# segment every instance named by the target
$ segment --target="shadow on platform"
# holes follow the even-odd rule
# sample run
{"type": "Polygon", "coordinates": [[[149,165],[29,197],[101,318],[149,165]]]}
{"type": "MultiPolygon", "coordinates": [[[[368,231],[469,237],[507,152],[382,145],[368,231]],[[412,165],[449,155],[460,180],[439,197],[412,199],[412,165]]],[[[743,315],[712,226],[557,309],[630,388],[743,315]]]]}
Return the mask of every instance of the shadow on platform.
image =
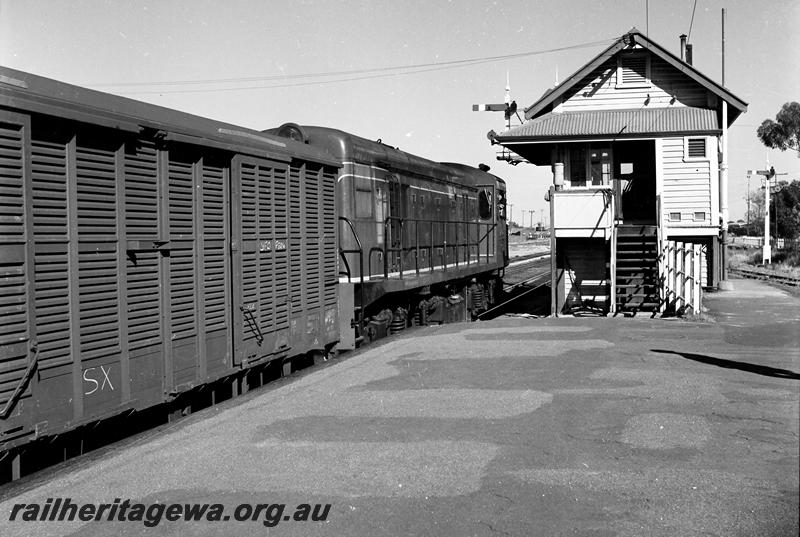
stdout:
{"type": "Polygon", "coordinates": [[[776,368],[744,362],[735,361],[698,354],[656,349],[651,349],[652,352],[664,354],[674,354],[690,360],[702,363],[730,369],[737,369],[743,371],[760,375],[778,378],[784,378],[796,380],[800,380],[800,374],[789,370],[776,368]]]}

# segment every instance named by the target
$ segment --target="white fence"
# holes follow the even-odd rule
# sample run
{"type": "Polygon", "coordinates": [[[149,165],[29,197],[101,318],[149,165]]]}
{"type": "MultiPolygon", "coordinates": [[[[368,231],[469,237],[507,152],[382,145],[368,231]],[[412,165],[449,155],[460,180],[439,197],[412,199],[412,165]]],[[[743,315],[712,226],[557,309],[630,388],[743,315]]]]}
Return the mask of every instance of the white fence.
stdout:
{"type": "Polygon", "coordinates": [[[665,242],[659,260],[659,274],[662,282],[661,289],[661,313],[670,312],[681,314],[689,312],[699,314],[701,310],[701,285],[703,268],[700,244],[685,243],[671,240],[665,242]]]}

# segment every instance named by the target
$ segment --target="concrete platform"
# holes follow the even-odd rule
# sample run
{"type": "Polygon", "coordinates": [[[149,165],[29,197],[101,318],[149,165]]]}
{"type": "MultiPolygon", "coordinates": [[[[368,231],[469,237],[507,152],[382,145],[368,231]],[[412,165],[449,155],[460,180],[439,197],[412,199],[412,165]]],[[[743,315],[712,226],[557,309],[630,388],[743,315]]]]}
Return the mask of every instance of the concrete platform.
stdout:
{"type": "Polygon", "coordinates": [[[789,536],[798,534],[798,426],[800,374],[800,300],[758,282],[734,280],[734,290],[706,297],[711,321],[612,318],[498,319],[489,322],[418,329],[277,387],[252,394],[239,403],[205,411],[165,431],[149,435],[92,461],[76,464],[48,479],[6,489],[1,507],[0,536],[100,535],[324,535],[347,536],[405,535],[632,536],[789,536]],[[229,515],[239,503],[283,503],[289,515],[299,503],[331,504],[326,522],[283,521],[271,528],[258,521],[166,522],[149,529],[140,522],[10,522],[7,517],[15,503],[45,502],[58,497],[78,502],[113,502],[115,498],[152,503],[223,503],[229,515]]]}

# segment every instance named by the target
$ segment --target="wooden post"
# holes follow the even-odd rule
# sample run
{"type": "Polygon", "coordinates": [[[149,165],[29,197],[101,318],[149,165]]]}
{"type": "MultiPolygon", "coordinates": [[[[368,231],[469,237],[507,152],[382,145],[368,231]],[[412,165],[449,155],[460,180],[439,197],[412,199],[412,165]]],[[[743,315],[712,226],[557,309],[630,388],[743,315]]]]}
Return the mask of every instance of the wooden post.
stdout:
{"type": "Polygon", "coordinates": [[[684,278],[684,302],[685,306],[690,305],[692,294],[692,275],[693,271],[691,254],[693,254],[689,243],[683,243],[683,249],[685,273],[684,278]]]}
{"type": "Polygon", "coordinates": [[[557,253],[555,228],[554,225],[554,205],[555,187],[551,186],[549,190],[550,194],[549,206],[550,210],[550,228],[551,284],[551,316],[556,317],[558,314],[558,296],[557,287],[559,284],[558,272],[556,259],[557,253]]]}
{"type": "Polygon", "coordinates": [[[695,305],[695,313],[698,314],[701,312],[701,291],[702,271],[701,244],[693,244],[693,252],[695,263],[695,277],[693,289],[694,293],[693,301],[695,305]]]}
{"type": "Polygon", "coordinates": [[[675,298],[675,241],[667,241],[667,303],[672,304],[675,298]]]}
{"type": "Polygon", "coordinates": [[[609,311],[611,315],[615,315],[617,312],[616,296],[617,292],[616,282],[617,268],[617,229],[614,216],[615,212],[614,196],[613,193],[609,197],[609,218],[611,226],[610,229],[610,237],[611,245],[609,273],[610,281],[610,298],[609,311]]]}
{"type": "Polygon", "coordinates": [[[658,277],[658,312],[663,314],[665,309],[667,309],[667,245],[660,242],[663,242],[659,240],[657,249],[658,255],[658,277]]]}

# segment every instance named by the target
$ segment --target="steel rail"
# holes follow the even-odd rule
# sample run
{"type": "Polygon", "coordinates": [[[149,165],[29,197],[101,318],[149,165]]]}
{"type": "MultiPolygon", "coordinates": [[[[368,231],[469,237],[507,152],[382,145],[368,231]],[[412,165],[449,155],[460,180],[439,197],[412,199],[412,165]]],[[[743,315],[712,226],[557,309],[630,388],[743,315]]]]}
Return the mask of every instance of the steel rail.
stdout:
{"type": "Polygon", "coordinates": [[[739,268],[730,268],[730,272],[737,274],[750,279],[756,279],[775,282],[795,287],[800,286],[800,278],[796,278],[791,276],[787,276],[755,270],[739,268]]]}

